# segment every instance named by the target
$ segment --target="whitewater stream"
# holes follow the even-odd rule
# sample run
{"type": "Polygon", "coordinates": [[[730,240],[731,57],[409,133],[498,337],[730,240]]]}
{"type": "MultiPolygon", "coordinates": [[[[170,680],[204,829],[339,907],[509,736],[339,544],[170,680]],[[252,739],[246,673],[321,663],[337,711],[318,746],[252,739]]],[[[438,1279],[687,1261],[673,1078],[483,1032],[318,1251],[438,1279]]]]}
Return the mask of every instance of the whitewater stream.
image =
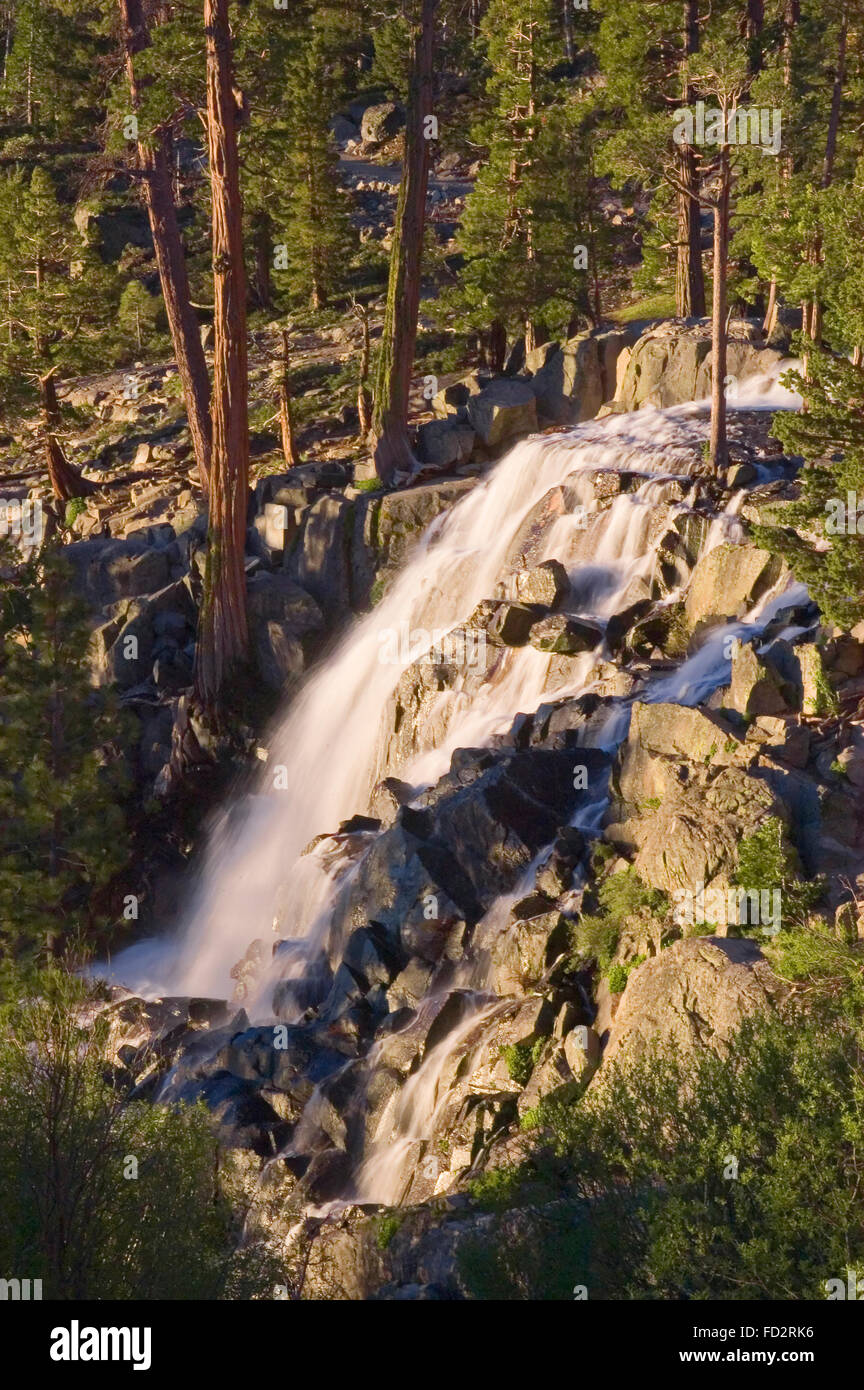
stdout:
{"type": "MultiPolygon", "coordinates": [[[[467,494],[429,526],[381,601],[361,619],[306,681],[266,739],[267,757],[252,792],[245,791],[217,818],[188,900],[184,928],[177,938],[142,941],[113,960],[109,977],[146,996],[189,994],[230,998],[235,986],[230,972],[254,940],[292,939],[293,950],[280,955],[279,974],[301,975],[327,938],[330,904],[355,866],[333,837],[341,822],[368,811],[373,786],[382,775],[398,776],[419,794],[447,771],[454,749],[483,747],[510,728],[514,719],[554,700],[603,689],[611,670],[602,645],[565,662],[530,647],[506,648],[486,679],[462,681],[442,692],[428,729],[420,731],[405,762],[393,762],[392,724],[383,719],[406,668],[451,629],[465,623],[483,599],[510,596],[521,547],[544,498],[551,508],[530,553],[530,565],[554,558],[565,565],[572,590],[564,611],[600,625],[644,592],[657,564],[656,546],[681,502],[681,483],[699,470],[706,429],[705,402],[688,406],[618,415],[519,443],[467,494]],[[598,470],[638,476],[605,507],[597,502],[593,479],[598,470]]],[[[397,1099],[387,1142],[371,1152],[356,1181],[365,1200],[398,1200],[406,1152],[435,1117],[438,1075],[452,1049],[464,1046],[474,1025],[496,1007],[474,977],[478,1010],[432,1051],[397,1099]]],[[[729,634],[755,637],[778,609],[803,597],[800,585],[767,595],[744,622],[714,630],[698,651],[672,671],[655,674],[637,698],[696,704],[729,679],[729,634]]],[[[737,409],[775,410],[799,405],[774,377],[746,382],[733,403],[737,409]]],[[[736,517],[743,491],[709,525],[701,553],[742,535],[736,517]]],[[[627,734],[630,707],[624,698],[589,740],[612,750],[627,734]]],[[[252,1019],[272,1019],[273,970],[256,997],[243,1000],[252,1019]]],[[[505,914],[518,892],[489,909],[505,914]]],[[[591,810],[598,823],[602,805],[591,810]]]]}

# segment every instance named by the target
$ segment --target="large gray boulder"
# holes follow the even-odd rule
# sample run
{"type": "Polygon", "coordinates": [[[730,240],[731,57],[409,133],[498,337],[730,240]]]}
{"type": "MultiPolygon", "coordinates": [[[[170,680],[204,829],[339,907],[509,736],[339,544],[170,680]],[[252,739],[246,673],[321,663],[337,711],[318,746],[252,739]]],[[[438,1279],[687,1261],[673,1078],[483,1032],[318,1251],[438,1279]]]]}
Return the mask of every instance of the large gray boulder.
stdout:
{"type": "Polygon", "coordinates": [[[469,478],[431,483],[386,494],[381,500],[375,515],[377,566],[379,577],[384,576],[402,566],[418,542],[424,530],[441,512],[446,510],[470,491],[476,480],[469,478]]]}
{"type": "Polygon", "coordinates": [[[572,424],[595,417],[604,400],[604,387],[598,339],[588,334],[582,334],[564,344],[560,352],[553,354],[531,380],[531,386],[536,398],[537,409],[540,416],[555,423],[572,424]]]}
{"type": "Polygon", "coordinates": [[[671,1046],[678,1054],[703,1049],[724,1055],[744,1019],[766,1013],[779,1006],[788,994],[788,988],[773,972],[754,941],[706,936],[679,940],[632,971],[613,1023],[602,1066],[593,1084],[601,1084],[609,1062],[639,1059],[657,1043],[671,1046]]]}
{"type": "Polygon", "coordinates": [[[360,130],[363,142],[367,144],[380,144],[396,135],[403,127],[405,120],[404,110],[395,102],[386,102],[365,108],[363,113],[360,130]]]}
{"type": "MultiPolygon", "coordinates": [[[[634,410],[644,406],[666,407],[708,397],[711,389],[711,329],[709,319],[695,322],[668,321],[650,328],[633,346],[617,396],[618,406],[624,410],[634,410]]],[[[781,359],[781,354],[761,341],[754,324],[739,320],[731,323],[727,355],[727,372],[737,383],[772,370],[781,359]]]]}
{"type": "Polygon", "coordinates": [[[672,704],[637,704],[633,706],[629,735],[619,752],[613,776],[606,837],[627,853],[642,881],[672,895],[681,889],[696,893],[701,885],[728,886],[737,864],[740,842],[772,816],[786,823],[789,812],[768,780],[749,773],[754,751],[725,719],[716,713],[672,704]]]}
{"type": "Polygon", "coordinates": [[[430,467],[445,468],[460,465],[468,460],[474,448],[476,435],[465,414],[453,414],[421,424],[418,431],[418,449],[421,460],[430,467]]]}
{"type": "Polygon", "coordinates": [[[784,570],[783,559],[757,547],[721,544],[702,556],[695,566],[685,600],[685,614],[692,633],[706,626],[742,619],[757,601],[779,580],[784,570]]]}
{"type": "Polygon", "coordinates": [[[351,503],[342,497],[323,496],[304,513],[301,535],[285,556],[285,571],[317,603],[327,619],[331,622],[348,612],[350,605],[350,539],[351,503]]]}
{"type": "Polygon", "coordinates": [[[526,382],[514,379],[500,379],[492,382],[477,394],[469,398],[467,409],[469,421],[487,448],[495,449],[510,441],[535,431],[537,427],[537,412],[535,396],[531,386],[526,382]]]}

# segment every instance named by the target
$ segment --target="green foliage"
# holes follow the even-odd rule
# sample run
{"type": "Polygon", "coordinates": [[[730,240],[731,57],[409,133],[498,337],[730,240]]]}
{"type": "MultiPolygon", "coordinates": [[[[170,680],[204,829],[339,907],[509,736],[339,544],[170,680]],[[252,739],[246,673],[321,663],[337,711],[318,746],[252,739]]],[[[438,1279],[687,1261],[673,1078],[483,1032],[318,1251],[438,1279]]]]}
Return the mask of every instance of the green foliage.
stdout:
{"type": "Polygon", "coordinates": [[[561,54],[559,33],[551,0],[534,0],[526,7],[522,0],[492,0],[481,24],[488,73],[480,116],[472,140],[490,151],[467,201],[459,240],[466,259],[457,288],[441,297],[441,320],[464,329],[487,329],[494,321],[521,332],[528,320],[555,334],[567,336],[578,313],[590,318],[593,313],[594,278],[606,256],[606,232],[595,209],[592,176],[590,108],[578,83],[554,67],[561,54]],[[577,244],[588,248],[588,266],[577,264],[574,249],[577,244]]]}
{"type": "Polygon", "coordinates": [[[3,605],[0,653],[0,952],[33,954],[56,949],[63,940],[99,932],[111,921],[109,886],[127,857],[124,803],[128,785],[123,759],[124,725],[106,694],[90,687],[88,664],[90,635],[87,610],[73,593],[69,570],[59,549],[48,548],[13,575],[14,603],[3,605]]]}
{"type": "Polygon", "coordinates": [[[823,895],[825,886],[823,877],[809,882],[801,877],[800,864],[797,853],[788,841],[784,824],[778,817],[770,817],[751,835],[743,838],[739,847],[738,865],[734,877],[736,883],[742,887],[759,891],[779,889],[782,896],[782,918],[785,925],[801,924],[806,921],[811,910],[823,895]]]}
{"type": "Polygon", "coordinates": [[[257,1266],[254,1251],[236,1257],[241,1215],[217,1174],[215,1140],[204,1108],[176,1110],[129,1100],[112,1080],[107,1020],[98,1014],[88,1027],[84,1021],[100,1003],[85,996],[81,983],[55,968],[31,981],[6,1003],[0,1023],[0,1261],[5,1269],[43,1280],[46,1299],[192,1299],[248,1296],[262,1285],[263,1266],[257,1266]]]}
{"type": "Polygon", "coordinates": [[[782,506],[778,519],[786,525],[754,527],[755,541],[786,557],[797,578],[806,583],[813,599],[818,603],[827,620],[848,629],[864,617],[864,534],[858,534],[859,515],[854,500],[851,512],[846,508],[850,492],[859,504],[864,497],[864,371],[848,361],[809,346],[809,380],[805,382],[798,371],[787,372],[783,383],[807,396],[807,413],[784,413],[774,417],[773,429],[788,451],[804,455],[806,465],[799,474],[800,498],[782,506]],[[851,535],[845,526],[838,532],[834,521],[838,513],[851,521],[851,535]]]}
{"type": "Polygon", "coordinates": [[[629,975],[637,966],[643,963],[645,956],[637,955],[625,963],[615,962],[609,967],[606,973],[607,983],[612,994],[621,994],[626,987],[629,975]]]}
{"type": "Polygon", "coordinates": [[[378,1249],[382,1251],[387,1249],[404,1222],[404,1214],[396,1212],[391,1212],[379,1218],[376,1224],[376,1244],[378,1249]]]}
{"type": "Polygon", "coordinates": [[[541,1037],[535,1040],[533,1044],[526,1042],[504,1045],[501,1049],[501,1055],[505,1060],[510,1078],[516,1082],[521,1088],[527,1085],[533,1070],[539,1059],[544,1047],[545,1039],[541,1037]]]}
{"type": "Polygon", "coordinates": [[[508,1209],[512,1205],[523,1184],[523,1177],[519,1166],[506,1166],[488,1170],[477,1178],[470,1181],[468,1188],[472,1196],[481,1208],[488,1211],[499,1211],[508,1209]]]}
{"type": "MultiPolygon", "coordinates": [[[[618,964],[614,968],[614,981],[610,970],[623,926],[631,919],[663,918],[669,906],[667,895],[661,891],[648,888],[632,867],[628,867],[600,880],[595,889],[598,912],[583,913],[573,932],[574,963],[594,961],[600,973],[608,976],[613,992],[619,992],[626,984],[627,966],[618,964]]],[[[595,872],[602,866],[595,851],[595,872]]]]}
{"type": "Polygon", "coordinates": [[[659,1048],[641,1059],[610,1064],[601,1081],[574,1105],[544,1103],[540,1113],[555,1161],[548,1163],[540,1134],[533,1168],[546,1182],[559,1181],[560,1199],[554,1203],[530,1202],[531,1172],[522,1173],[519,1256],[533,1247],[547,1255],[543,1262],[514,1258],[509,1241],[491,1240],[473,1254],[468,1266],[475,1296],[497,1283],[500,1297],[548,1298],[554,1289],[586,1285],[590,1299],[795,1299],[824,1297],[824,1282],[864,1258],[864,1202],[861,1197],[862,1089],[858,1030],[844,1021],[809,1018],[790,1023],[774,1018],[746,1022],[728,1056],[705,1052],[686,1056],[659,1048]],[[545,1243],[554,1216],[571,1231],[571,1241],[555,1250],[545,1243]]]}

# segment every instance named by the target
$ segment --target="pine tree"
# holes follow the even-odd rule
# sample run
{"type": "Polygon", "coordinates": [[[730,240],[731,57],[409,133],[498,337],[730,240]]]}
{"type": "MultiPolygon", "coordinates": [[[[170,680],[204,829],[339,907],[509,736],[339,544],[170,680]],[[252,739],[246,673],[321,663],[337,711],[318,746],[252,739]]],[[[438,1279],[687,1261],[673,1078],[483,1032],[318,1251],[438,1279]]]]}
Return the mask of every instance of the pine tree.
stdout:
{"type": "Polygon", "coordinates": [[[194,699],[197,708],[211,727],[224,728],[226,703],[231,680],[248,658],[245,557],[249,462],[246,290],[237,137],[237,107],[234,92],[232,43],[229,19],[229,0],[205,0],[205,27],[207,58],[208,149],[212,192],[212,254],[214,285],[214,377],[212,407],[213,424],[207,558],[196,648],[194,699]]]}
{"type": "Polygon", "coordinates": [[[78,937],[86,942],[106,927],[110,917],[107,889],[126,859],[126,826],[123,802],[128,786],[121,754],[126,731],[108,696],[90,686],[88,655],[90,632],[86,607],[72,592],[70,570],[59,549],[49,546],[17,572],[10,570],[13,556],[4,554],[5,587],[15,595],[0,614],[0,952],[13,957],[33,957],[55,952],[78,937]]]}
{"type": "Polygon", "coordinates": [[[407,433],[408,407],[417,331],[430,153],[428,118],[432,116],[433,68],[437,0],[410,0],[410,73],[403,164],[392,245],[386,311],[376,366],[372,427],[375,470],[383,480],[390,482],[397,471],[411,472],[415,463],[407,433]]]}
{"type": "Polygon", "coordinates": [[[674,250],[676,315],[684,317],[706,314],[699,202],[699,152],[690,145],[673,143],[670,115],[677,106],[690,104],[695,98],[689,66],[699,49],[706,17],[695,0],[663,0],[649,7],[636,0],[613,0],[604,6],[595,48],[606,85],[597,98],[603,107],[600,167],[620,180],[635,180],[652,193],[649,234],[663,248],[664,256],[674,250]]]}
{"type": "Polygon", "coordinates": [[[493,0],[480,26],[488,66],[483,115],[473,135],[477,142],[488,144],[489,156],[468,199],[459,240],[466,262],[456,291],[444,298],[462,326],[486,331],[491,366],[501,369],[507,332],[524,332],[529,350],[550,331],[568,333],[580,314],[596,321],[601,311],[596,292],[602,255],[598,219],[592,206],[593,146],[589,105],[577,86],[554,67],[560,56],[560,38],[554,8],[545,0],[533,0],[527,5],[510,0],[493,0]]]}
{"type": "Polygon", "coordinates": [[[307,302],[313,309],[321,309],[344,284],[356,242],[336,174],[338,160],[328,125],[336,102],[332,56],[320,34],[313,29],[302,44],[298,45],[287,68],[283,102],[287,117],[287,147],[283,155],[292,196],[285,200],[284,239],[285,267],[291,299],[297,303],[307,302]]]}
{"type": "Polygon", "coordinates": [[[55,497],[64,502],[93,489],[66,459],[60,440],[60,411],[57,388],[57,376],[72,371],[79,373],[98,363],[108,344],[117,285],[114,275],[100,263],[94,248],[79,236],[68,209],[61,206],[50,174],[36,166],[28,182],[15,172],[0,179],[0,223],[8,230],[0,249],[0,281],[6,288],[5,342],[0,341],[0,363],[4,370],[0,388],[9,403],[26,404],[35,398],[40,401],[47,466],[55,497]]]}
{"type": "Polygon", "coordinates": [[[772,429],[787,449],[804,455],[805,465],[799,476],[800,498],[781,507],[776,525],[754,527],[755,540],[785,557],[827,619],[849,630],[864,617],[864,369],[810,344],[807,380],[799,371],[791,371],[784,379],[788,387],[807,393],[807,412],[784,412],[774,417],[772,429]]]}

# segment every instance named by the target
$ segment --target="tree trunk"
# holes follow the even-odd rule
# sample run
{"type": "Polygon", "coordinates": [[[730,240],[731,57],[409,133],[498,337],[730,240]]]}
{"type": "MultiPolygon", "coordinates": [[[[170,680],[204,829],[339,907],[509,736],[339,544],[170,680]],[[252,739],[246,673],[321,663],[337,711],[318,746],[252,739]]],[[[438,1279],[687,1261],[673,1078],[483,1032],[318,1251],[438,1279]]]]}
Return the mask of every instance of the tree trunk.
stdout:
{"type": "Polygon", "coordinates": [[[288,467],[297,466],[301,461],[295,438],[292,409],[292,397],[290,379],[290,343],[288,331],[283,329],[281,333],[282,347],[282,371],[278,398],[281,441],[284,460],[288,467]]]}
{"type": "MultiPolygon", "coordinates": [[[[680,185],[677,196],[676,316],[681,317],[703,317],[706,312],[704,277],[701,247],[701,222],[698,198],[698,170],[696,152],[692,147],[686,146],[680,149],[677,172],[680,185]]],[[[685,60],[699,50],[698,0],[685,0],[683,18],[683,51],[685,60]]],[[[685,72],[683,76],[682,99],[685,106],[691,103],[693,94],[685,72]]]]}
{"type": "Polygon", "coordinates": [[[263,309],[270,309],[273,303],[272,290],[271,261],[272,254],[271,219],[267,212],[259,212],[252,218],[252,228],[254,252],[254,272],[253,297],[256,307],[263,309]]]}
{"type": "Polygon", "coordinates": [[[846,63],[848,32],[848,15],[844,6],[841,19],[841,25],[838,43],[838,51],[833,86],[825,153],[823,164],[822,187],[827,189],[832,181],[846,72],[846,63]]]}
{"type": "Polygon", "coordinates": [[[762,55],[757,42],[761,37],[764,29],[764,0],[747,0],[747,12],[745,24],[745,32],[747,41],[750,46],[749,69],[751,75],[755,76],[762,70],[762,55]]]}
{"type": "Polygon", "coordinates": [[[506,353],[507,340],[505,324],[498,319],[491,323],[488,334],[486,358],[489,369],[495,373],[503,372],[506,353]]]}
{"type": "Polygon", "coordinates": [[[776,317],[777,311],[777,281],[776,276],[772,276],[770,284],[767,305],[763,321],[763,333],[767,335],[772,331],[776,317]]]}
{"type": "Polygon", "coordinates": [[[727,312],[727,258],[728,252],[731,174],[729,146],[723,144],[720,149],[720,186],[714,208],[712,336],[712,389],[709,461],[715,472],[726,464],[728,456],[726,426],[727,312]]]}
{"type": "MultiPolygon", "coordinates": [[[[160,131],[150,141],[139,136],[137,146],[139,165],[161,287],[175,358],[185,400],[191,440],[202,487],[206,493],[209,486],[211,440],[210,385],[197,317],[193,309],[186,262],[173,199],[170,132],[160,131]]],[[[134,65],[135,55],[151,44],[141,0],[119,0],[123,29],[127,72],[133,109],[139,107],[141,87],[137,80],[134,65]]]]}
{"type": "Polygon", "coordinates": [[[364,304],[354,303],[354,311],[361,323],[361,348],[358,375],[357,405],[358,411],[358,435],[361,440],[365,440],[370,433],[372,421],[372,405],[368,384],[371,354],[371,343],[368,307],[364,304]]]}
{"type": "Polygon", "coordinates": [[[437,0],[417,0],[420,12],[412,27],[410,45],[410,76],[403,163],[390,262],[387,305],[377,366],[373,423],[375,469],[378,476],[389,483],[397,471],[411,472],[416,463],[408,437],[407,422],[418,318],[430,146],[425,133],[425,119],[431,113],[434,22],[437,0]]]}
{"type": "Polygon", "coordinates": [[[214,377],[212,415],[211,479],[207,560],[196,650],[195,701],[208,724],[222,728],[226,687],[236,669],[244,664],[249,653],[244,558],[247,519],[249,462],[246,291],[231,41],[228,0],[205,0],[208,153],[212,192],[212,251],[214,286],[214,377]]]}
{"type": "Polygon", "coordinates": [[[40,393],[42,405],[43,434],[48,472],[54,496],[63,503],[92,493],[97,490],[95,484],[83,478],[79,471],[68,461],[56,435],[59,425],[59,410],[54,369],[39,379],[40,393]]]}

